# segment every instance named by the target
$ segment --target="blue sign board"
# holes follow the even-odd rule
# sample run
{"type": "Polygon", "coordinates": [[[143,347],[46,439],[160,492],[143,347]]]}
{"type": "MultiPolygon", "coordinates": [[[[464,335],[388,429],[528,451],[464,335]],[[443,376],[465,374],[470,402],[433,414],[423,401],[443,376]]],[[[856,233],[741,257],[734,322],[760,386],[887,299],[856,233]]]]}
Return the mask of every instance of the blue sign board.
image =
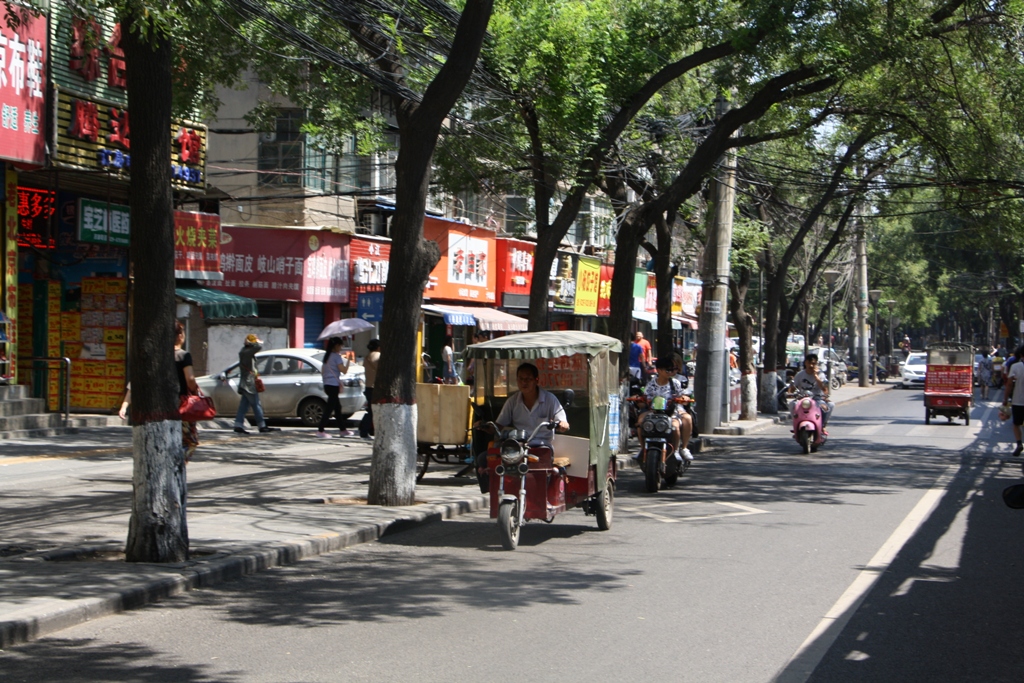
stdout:
{"type": "Polygon", "coordinates": [[[358,293],[357,310],[357,317],[368,322],[381,322],[383,315],[384,292],[358,293]]]}

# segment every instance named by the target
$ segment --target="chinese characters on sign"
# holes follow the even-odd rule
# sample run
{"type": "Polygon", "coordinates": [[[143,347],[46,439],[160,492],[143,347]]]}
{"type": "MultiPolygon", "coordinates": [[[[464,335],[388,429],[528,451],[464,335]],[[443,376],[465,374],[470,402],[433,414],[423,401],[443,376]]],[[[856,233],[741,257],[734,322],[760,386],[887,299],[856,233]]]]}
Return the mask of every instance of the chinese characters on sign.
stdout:
{"type": "Polygon", "coordinates": [[[470,237],[450,230],[448,237],[449,258],[448,283],[478,286],[486,286],[487,282],[488,254],[488,243],[484,240],[470,237]]]}
{"type": "Polygon", "coordinates": [[[174,220],[175,278],[221,280],[220,228],[220,220],[218,215],[192,212],[174,211],[174,220]]]}
{"type": "Polygon", "coordinates": [[[108,244],[127,247],[130,243],[130,220],[129,207],[84,198],[80,198],[78,209],[78,241],[99,244],[108,244]]]}
{"type": "Polygon", "coordinates": [[[54,192],[40,189],[17,187],[16,192],[17,201],[16,205],[17,221],[17,245],[42,249],[54,248],[56,244],[53,232],[50,228],[50,219],[56,211],[56,198],[54,192]]]}
{"type": "Polygon", "coordinates": [[[0,5],[0,158],[40,165],[44,163],[45,82],[47,54],[46,17],[33,15],[26,10],[16,9],[20,22],[16,30],[9,27],[7,9],[0,5]]]}
{"type": "Polygon", "coordinates": [[[574,311],[575,315],[591,315],[596,316],[598,312],[598,301],[599,297],[601,264],[599,260],[594,258],[580,257],[577,263],[577,272],[574,311]]]}
{"type": "Polygon", "coordinates": [[[17,234],[18,230],[17,203],[17,172],[10,168],[5,174],[6,201],[4,203],[4,228],[6,237],[4,259],[4,289],[7,299],[3,302],[9,322],[6,330],[8,338],[6,353],[9,364],[1,374],[8,374],[11,383],[15,383],[17,379],[18,331],[18,257],[17,234]]]}

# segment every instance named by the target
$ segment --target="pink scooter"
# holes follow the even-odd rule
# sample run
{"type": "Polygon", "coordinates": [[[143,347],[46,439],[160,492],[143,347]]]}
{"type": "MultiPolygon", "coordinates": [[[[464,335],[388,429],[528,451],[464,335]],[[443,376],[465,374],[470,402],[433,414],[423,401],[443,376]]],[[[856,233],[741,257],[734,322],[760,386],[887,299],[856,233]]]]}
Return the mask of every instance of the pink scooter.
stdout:
{"type": "Polygon", "coordinates": [[[793,426],[792,431],[796,440],[800,445],[804,454],[816,452],[828,439],[822,427],[823,415],[821,406],[813,396],[806,392],[797,392],[791,407],[791,412],[793,419],[793,426]]]}

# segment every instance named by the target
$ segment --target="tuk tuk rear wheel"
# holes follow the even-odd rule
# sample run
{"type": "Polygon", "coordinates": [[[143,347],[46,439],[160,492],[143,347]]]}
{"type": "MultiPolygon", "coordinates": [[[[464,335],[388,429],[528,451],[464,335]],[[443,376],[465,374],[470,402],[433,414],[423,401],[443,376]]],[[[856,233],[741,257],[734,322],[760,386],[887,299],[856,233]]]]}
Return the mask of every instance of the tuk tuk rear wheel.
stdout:
{"type": "Polygon", "coordinates": [[[930,409],[926,408],[926,412],[925,423],[926,425],[930,425],[931,413],[930,409]]]}
{"type": "Polygon", "coordinates": [[[614,497],[614,488],[612,479],[608,479],[605,487],[602,491],[598,493],[595,512],[597,520],[598,528],[603,531],[609,530],[612,525],[614,497]]]}
{"type": "Polygon", "coordinates": [[[506,500],[500,503],[497,516],[502,547],[506,550],[515,550],[518,544],[520,533],[519,519],[518,518],[517,501],[506,500]]]}
{"type": "Polygon", "coordinates": [[[964,410],[965,427],[970,425],[970,413],[969,408],[964,410]]]}

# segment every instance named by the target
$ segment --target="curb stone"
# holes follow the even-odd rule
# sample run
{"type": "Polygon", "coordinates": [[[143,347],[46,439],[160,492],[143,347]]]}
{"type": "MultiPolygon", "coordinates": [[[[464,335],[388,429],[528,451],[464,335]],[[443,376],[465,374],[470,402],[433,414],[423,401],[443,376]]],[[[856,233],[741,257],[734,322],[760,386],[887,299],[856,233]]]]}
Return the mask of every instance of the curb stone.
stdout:
{"type": "MultiPolygon", "coordinates": [[[[366,524],[347,531],[326,533],[273,544],[263,549],[242,550],[222,558],[164,565],[152,564],[142,566],[156,567],[179,573],[148,580],[105,595],[74,600],[55,605],[30,606],[20,610],[26,615],[0,621],[0,649],[28,642],[94,619],[141,607],[198,588],[206,588],[247,576],[266,569],[292,564],[301,560],[379,539],[384,536],[421,525],[455,517],[482,509],[489,502],[486,496],[480,495],[456,501],[423,505],[411,510],[404,509],[391,521],[374,524],[366,524]]],[[[111,551],[112,545],[44,552],[34,557],[18,558],[35,561],[73,561],[99,551],[111,551]]],[[[197,552],[209,552],[207,548],[196,548],[197,552]]]]}

